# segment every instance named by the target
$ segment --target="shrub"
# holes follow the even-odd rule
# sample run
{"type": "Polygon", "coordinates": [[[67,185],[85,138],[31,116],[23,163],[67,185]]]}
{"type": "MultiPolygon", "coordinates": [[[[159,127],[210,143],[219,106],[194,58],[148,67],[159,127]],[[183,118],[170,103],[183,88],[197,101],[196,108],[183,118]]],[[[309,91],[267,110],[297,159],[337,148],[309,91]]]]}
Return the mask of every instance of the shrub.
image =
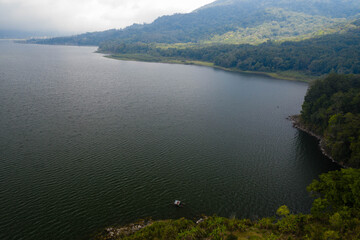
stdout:
{"type": "Polygon", "coordinates": [[[290,212],[290,211],[286,205],[284,205],[278,208],[276,214],[277,212],[277,215],[281,216],[285,216],[289,214],[290,212]]]}

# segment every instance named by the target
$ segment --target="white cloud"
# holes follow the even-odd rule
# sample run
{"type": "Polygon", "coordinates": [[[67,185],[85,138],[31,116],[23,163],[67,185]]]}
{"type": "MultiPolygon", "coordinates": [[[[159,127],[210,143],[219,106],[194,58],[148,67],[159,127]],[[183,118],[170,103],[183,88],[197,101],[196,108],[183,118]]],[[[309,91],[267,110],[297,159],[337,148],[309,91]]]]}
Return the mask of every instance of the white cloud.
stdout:
{"type": "Polygon", "coordinates": [[[114,28],[122,28],[130,25],[134,23],[150,23],[158,17],[162,15],[169,15],[175,13],[184,13],[189,12],[199,7],[214,1],[215,0],[116,0],[0,0],[0,29],[6,29],[27,30],[32,31],[36,30],[47,31],[75,32],[98,31],[114,28]]]}

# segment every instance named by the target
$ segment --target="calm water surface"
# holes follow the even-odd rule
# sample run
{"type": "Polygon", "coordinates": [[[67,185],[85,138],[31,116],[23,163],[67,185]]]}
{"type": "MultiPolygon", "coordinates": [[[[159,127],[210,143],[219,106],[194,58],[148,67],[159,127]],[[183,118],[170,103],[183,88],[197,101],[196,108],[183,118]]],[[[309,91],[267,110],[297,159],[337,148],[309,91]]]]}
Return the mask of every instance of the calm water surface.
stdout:
{"type": "Polygon", "coordinates": [[[116,61],[94,53],[94,47],[77,47],[22,45],[0,40],[0,239],[83,239],[105,226],[128,223],[137,219],[150,216],[156,219],[186,217],[193,218],[201,214],[255,218],[274,214],[279,205],[287,204],[293,212],[308,212],[312,200],[304,189],[318,174],[339,168],[321,154],[315,139],[294,129],[286,117],[299,112],[308,84],[272,79],[259,76],[231,73],[204,67],[151,63],[116,61]],[[178,209],[170,205],[177,198],[187,203],[186,208],[178,209]]]}

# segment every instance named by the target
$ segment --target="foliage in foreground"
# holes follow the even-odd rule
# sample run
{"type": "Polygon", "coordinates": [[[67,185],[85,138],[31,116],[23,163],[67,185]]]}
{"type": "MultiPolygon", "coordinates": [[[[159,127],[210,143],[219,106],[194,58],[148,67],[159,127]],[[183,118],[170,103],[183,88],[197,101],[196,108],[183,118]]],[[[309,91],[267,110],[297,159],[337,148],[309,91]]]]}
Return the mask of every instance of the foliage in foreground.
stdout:
{"type": "Polygon", "coordinates": [[[360,167],[360,76],[331,74],[324,79],[316,81],[311,85],[307,93],[302,107],[301,118],[304,125],[313,132],[324,137],[324,148],[333,158],[336,161],[352,167],[360,167]]]}
{"type": "Polygon", "coordinates": [[[222,239],[226,240],[245,239],[262,239],[266,240],[285,239],[312,239],[316,240],[345,239],[360,239],[360,169],[343,169],[320,175],[320,180],[315,180],[308,186],[307,190],[316,198],[313,203],[311,210],[311,214],[291,214],[290,210],[285,205],[280,207],[277,211],[277,217],[264,218],[257,221],[253,221],[246,219],[231,219],[215,216],[207,217],[200,223],[185,219],[157,221],[146,224],[139,230],[129,232],[129,227],[116,228],[123,230],[118,231],[114,228],[108,229],[96,236],[96,240],[124,239],[128,240],[145,239],[162,239],[166,240],[175,239],[183,240],[202,239],[222,239]]]}

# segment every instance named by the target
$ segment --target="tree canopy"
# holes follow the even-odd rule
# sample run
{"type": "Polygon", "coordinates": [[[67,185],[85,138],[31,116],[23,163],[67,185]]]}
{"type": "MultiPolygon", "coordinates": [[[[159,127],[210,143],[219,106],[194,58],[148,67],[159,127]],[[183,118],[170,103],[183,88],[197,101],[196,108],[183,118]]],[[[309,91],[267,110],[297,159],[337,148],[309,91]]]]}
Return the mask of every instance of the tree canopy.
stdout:
{"type": "Polygon", "coordinates": [[[321,75],[330,73],[331,72],[360,74],[360,27],[343,33],[337,33],[316,38],[300,41],[289,41],[281,43],[271,41],[255,46],[246,44],[236,45],[223,44],[207,46],[199,45],[187,45],[183,46],[173,45],[164,46],[155,44],[135,43],[128,44],[117,41],[108,41],[100,44],[99,50],[103,52],[114,54],[146,54],[154,57],[191,60],[210,62],[220,67],[237,69],[243,71],[277,72],[288,71],[296,71],[311,75],[321,75]]]}
{"type": "Polygon", "coordinates": [[[305,97],[305,100],[302,106],[301,117],[302,122],[312,131],[323,136],[326,150],[335,160],[349,166],[360,167],[360,76],[352,75],[344,75],[330,74],[328,77],[314,82],[310,87],[305,97]]]}

